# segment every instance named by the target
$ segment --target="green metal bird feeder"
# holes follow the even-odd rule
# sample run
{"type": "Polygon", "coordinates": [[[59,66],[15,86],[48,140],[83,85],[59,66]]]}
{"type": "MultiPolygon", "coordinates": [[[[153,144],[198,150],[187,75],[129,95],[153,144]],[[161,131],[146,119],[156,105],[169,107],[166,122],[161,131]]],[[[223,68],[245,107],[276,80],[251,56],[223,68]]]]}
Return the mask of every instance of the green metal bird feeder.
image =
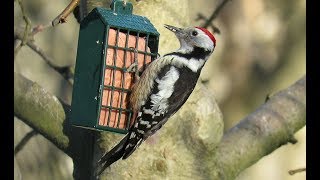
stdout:
{"type": "Polygon", "coordinates": [[[126,134],[134,120],[134,115],[129,104],[129,98],[132,86],[134,83],[134,73],[126,71],[135,61],[138,65],[138,69],[144,70],[147,64],[156,59],[158,52],[159,33],[147,18],[132,14],[133,7],[131,3],[118,0],[114,0],[111,5],[111,9],[99,8],[93,9],[83,20],[80,25],[77,54],[74,78],[73,92],[71,108],[71,121],[72,125],[99,130],[104,130],[126,134]]]}

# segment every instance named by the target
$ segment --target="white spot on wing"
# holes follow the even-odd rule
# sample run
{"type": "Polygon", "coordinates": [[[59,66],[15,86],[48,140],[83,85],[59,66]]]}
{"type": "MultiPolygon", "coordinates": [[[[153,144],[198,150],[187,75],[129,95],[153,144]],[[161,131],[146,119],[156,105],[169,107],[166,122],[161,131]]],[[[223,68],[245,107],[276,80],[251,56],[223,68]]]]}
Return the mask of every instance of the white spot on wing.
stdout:
{"type": "Polygon", "coordinates": [[[134,146],[133,144],[128,144],[125,149],[129,149],[127,148],[134,146]]]}
{"type": "Polygon", "coordinates": [[[140,122],[139,123],[143,125],[148,125],[150,123],[147,121],[140,120],[140,122]]]}
{"type": "Polygon", "coordinates": [[[130,136],[130,139],[137,137],[136,136],[135,132],[132,132],[130,136]]]}
{"type": "Polygon", "coordinates": [[[137,132],[143,135],[144,133],[144,131],[137,129],[137,132]]]}
{"type": "Polygon", "coordinates": [[[143,108],[143,112],[146,114],[154,115],[154,111],[150,109],[143,108]]]}
{"type": "Polygon", "coordinates": [[[156,79],[156,81],[158,84],[159,93],[151,95],[152,110],[155,111],[156,111],[161,114],[163,114],[166,110],[168,106],[167,102],[169,97],[171,96],[174,90],[174,85],[176,81],[177,81],[179,77],[179,73],[177,69],[175,67],[171,67],[170,69],[165,75],[162,79],[156,79]]]}

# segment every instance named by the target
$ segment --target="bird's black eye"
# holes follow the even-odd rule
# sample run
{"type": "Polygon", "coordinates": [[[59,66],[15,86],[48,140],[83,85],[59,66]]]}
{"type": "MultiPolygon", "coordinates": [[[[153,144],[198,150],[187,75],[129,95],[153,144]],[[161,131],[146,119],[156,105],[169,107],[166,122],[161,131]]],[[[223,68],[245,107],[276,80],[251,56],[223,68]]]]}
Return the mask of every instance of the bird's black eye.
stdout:
{"type": "Polygon", "coordinates": [[[198,32],[197,31],[193,31],[192,34],[192,36],[197,36],[198,34],[198,32]]]}

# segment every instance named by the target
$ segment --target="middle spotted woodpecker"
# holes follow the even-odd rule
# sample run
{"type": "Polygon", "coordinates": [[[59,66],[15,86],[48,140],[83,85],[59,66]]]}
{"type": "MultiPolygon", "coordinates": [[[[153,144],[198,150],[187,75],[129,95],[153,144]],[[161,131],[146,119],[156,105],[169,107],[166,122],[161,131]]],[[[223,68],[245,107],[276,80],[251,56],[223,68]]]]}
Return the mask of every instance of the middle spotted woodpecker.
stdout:
{"type": "Polygon", "coordinates": [[[207,29],[199,27],[183,28],[179,28],[165,24],[165,27],[174,33],[180,42],[180,48],[173,52],[166,54],[150,63],[142,74],[140,78],[133,87],[130,97],[130,104],[136,116],[135,123],[130,129],[127,135],[111,150],[104,155],[98,162],[96,171],[97,175],[101,174],[105,168],[109,166],[120,158],[125,159],[129,157],[136,149],[139,145],[163,126],[171,116],[177,112],[186,101],[192,92],[198,80],[201,70],[216,46],[216,39],[207,29]]]}

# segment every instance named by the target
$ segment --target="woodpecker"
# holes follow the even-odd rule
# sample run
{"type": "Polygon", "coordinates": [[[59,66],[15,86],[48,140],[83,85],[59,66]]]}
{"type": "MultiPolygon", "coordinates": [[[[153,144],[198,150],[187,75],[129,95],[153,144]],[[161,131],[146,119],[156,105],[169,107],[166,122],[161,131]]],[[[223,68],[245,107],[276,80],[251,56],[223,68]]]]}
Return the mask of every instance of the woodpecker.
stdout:
{"type": "Polygon", "coordinates": [[[151,136],[163,126],[171,116],[177,112],[187,100],[194,88],[204,65],[214,50],[216,45],[216,39],[207,29],[200,27],[179,28],[169,25],[164,26],[174,33],[180,42],[180,48],[175,51],[158,58],[150,63],[134,86],[130,96],[130,104],[133,110],[136,114],[135,122],[125,137],[111,150],[104,155],[97,163],[96,172],[98,176],[110,165],[121,158],[126,159],[139,147],[141,143],[151,136]]]}

